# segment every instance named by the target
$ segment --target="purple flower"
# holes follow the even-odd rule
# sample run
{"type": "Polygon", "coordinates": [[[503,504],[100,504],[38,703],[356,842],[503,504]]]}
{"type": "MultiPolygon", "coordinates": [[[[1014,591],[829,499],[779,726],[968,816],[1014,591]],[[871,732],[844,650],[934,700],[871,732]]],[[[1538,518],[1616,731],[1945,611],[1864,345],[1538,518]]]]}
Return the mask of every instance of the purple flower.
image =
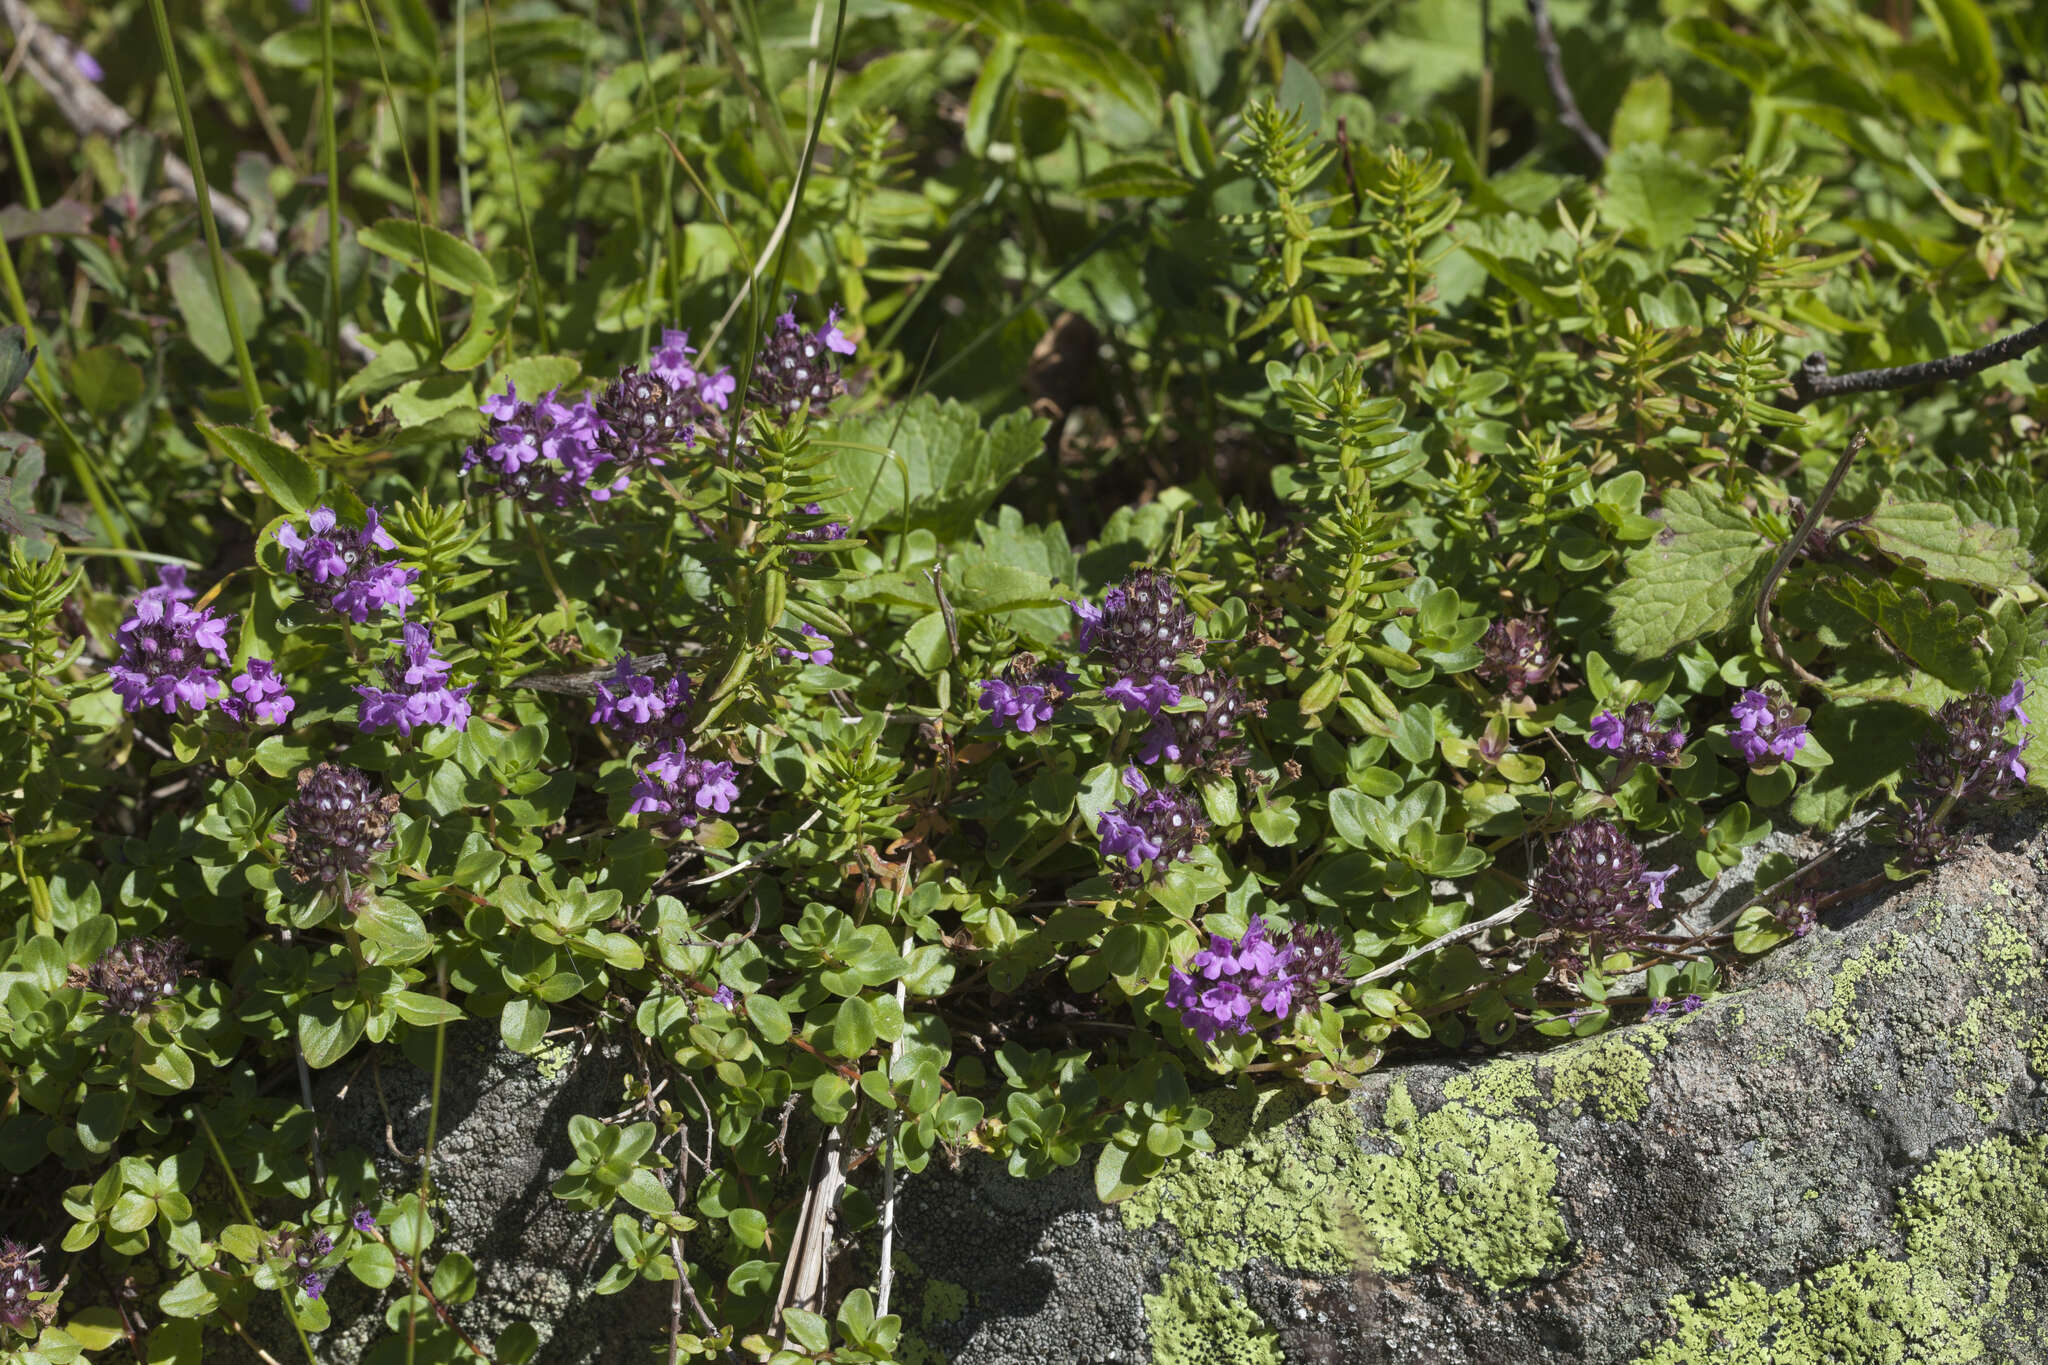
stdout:
{"type": "Polygon", "coordinates": [[[401,735],[410,735],[417,727],[440,726],[460,731],[466,729],[472,713],[467,698],[475,684],[449,688],[450,666],[435,653],[431,632],[423,625],[408,622],[404,627],[399,657],[382,665],[387,687],[356,686],[360,698],[358,727],[364,731],[395,727],[401,735]]]}
{"type": "Polygon", "coordinates": [[[835,304],[828,312],[828,324],[821,336],[828,350],[841,355],[854,355],[858,346],[844,334],[838,326],[838,320],[844,310],[835,304]]]}
{"type": "Polygon", "coordinates": [[[98,61],[89,53],[82,48],[74,50],[72,58],[73,65],[80,75],[96,85],[104,79],[104,70],[98,61]]]}
{"type": "Polygon", "coordinates": [[[138,594],[136,600],[147,598],[169,602],[189,602],[196,598],[197,593],[186,584],[187,567],[182,564],[163,564],[157,570],[158,584],[138,594]]]}
{"type": "MultiPolygon", "coordinates": [[[[787,542],[795,544],[816,544],[843,540],[848,534],[847,525],[837,521],[829,521],[821,526],[814,526],[790,532],[786,538],[787,542]]],[[[809,551],[795,551],[789,556],[794,564],[808,564],[816,560],[817,554],[809,551]]],[[[825,515],[820,504],[814,502],[803,505],[802,512],[811,518],[825,515]]]]}
{"type": "Polygon", "coordinates": [[[130,617],[119,626],[121,655],[107,670],[113,688],[131,714],[153,705],[174,716],[184,710],[200,712],[223,692],[219,677],[207,661],[209,655],[225,656],[228,651],[225,638],[226,620],[174,598],[167,584],[140,594],[132,604],[130,617]]]}
{"type": "Polygon", "coordinates": [[[2027,686],[2024,678],[2015,680],[2009,692],[1994,703],[1994,712],[1999,716],[2016,718],[2023,725],[2031,725],[2030,719],[2021,708],[2026,695],[2027,686]]]}
{"type": "Polygon", "coordinates": [[[700,378],[689,360],[696,352],[688,344],[688,332],[664,328],[660,346],[649,359],[648,370],[672,389],[695,391],[700,378]]]}
{"type": "Polygon", "coordinates": [[[682,736],[691,695],[688,679],[665,665],[643,674],[630,655],[622,655],[616,663],[611,677],[598,681],[592,723],[614,730],[630,742],[657,746],[682,736]]]}
{"type": "Polygon", "coordinates": [[[374,1213],[368,1206],[360,1206],[351,1214],[351,1226],[360,1233],[369,1234],[374,1232],[377,1226],[374,1213]]]}
{"type": "Polygon", "coordinates": [[[728,408],[729,402],[737,387],[737,380],[729,367],[722,367],[717,373],[704,377],[699,393],[701,401],[708,406],[722,412],[728,408]]]}
{"type": "Polygon", "coordinates": [[[689,758],[680,743],[654,755],[641,766],[628,810],[629,814],[653,813],[672,816],[682,823],[693,823],[699,812],[708,811],[728,813],[739,795],[735,767],[731,762],[689,758]]]}
{"type": "Polygon", "coordinates": [[[1103,689],[1104,698],[1119,702],[1125,711],[1141,712],[1156,718],[1162,708],[1178,704],[1181,699],[1181,691],[1178,685],[1164,676],[1154,675],[1141,682],[1132,677],[1120,677],[1103,689]]]}
{"type": "Polygon", "coordinates": [[[824,642],[816,648],[808,647],[797,649],[777,646],[775,650],[777,657],[788,659],[798,659],[820,666],[828,665],[833,661],[834,653],[826,636],[808,623],[801,623],[801,635],[808,640],[824,642]]]}
{"type": "Polygon", "coordinates": [[[300,1288],[308,1299],[317,1300],[322,1296],[326,1287],[326,1279],[318,1273],[308,1272],[300,1281],[300,1288]]]}
{"type": "Polygon", "coordinates": [[[244,671],[231,681],[229,694],[222,698],[222,711],[232,719],[243,724],[282,725],[296,705],[272,661],[252,656],[245,664],[244,671]]]}
{"type": "Polygon", "coordinates": [[[1646,1013],[1646,1017],[1659,1017],[1670,1014],[1672,1007],[1672,1002],[1667,998],[1659,997],[1651,1003],[1646,1013]]]}
{"type": "Polygon", "coordinates": [[[1678,865],[1674,865],[1670,868],[1662,871],[1644,870],[1640,875],[1640,882],[1646,888],[1649,908],[1662,909],[1661,899],[1666,890],[1669,881],[1678,871],[1678,865]]]}
{"type": "MultiPolygon", "coordinates": [[[[708,433],[716,444],[719,423],[700,395],[698,376],[687,362],[688,348],[679,344],[684,333],[666,332],[676,342],[656,352],[646,373],[627,365],[594,403],[597,448],[623,470],[663,466],[667,454],[697,446],[700,436],[708,433]]],[[[624,487],[624,475],[611,486],[624,487]]],[[[609,492],[592,495],[601,501],[609,492]]]]}
{"type": "Polygon", "coordinates": [[[533,506],[560,509],[586,501],[603,502],[628,485],[627,475],[598,473],[614,457],[603,448],[606,431],[594,406],[585,399],[569,405],[558,401],[559,388],[530,403],[517,400],[515,387],[509,383],[506,393],[487,397],[479,410],[492,419],[489,442],[466,449],[461,470],[482,480],[485,487],[533,506]]]}
{"type": "Polygon", "coordinates": [[[1039,725],[1052,720],[1055,708],[1044,687],[1036,684],[1013,684],[998,678],[980,681],[980,704],[989,714],[994,729],[1012,728],[1021,733],[1032,733],[1039,725]]]}
{"type": "Polygon", "coordinates": [[[392,610],[402,615],[416,600],[411,587],[419,572],[381,558],[377,552],[396,549],[395,541],[381,527],[377,508],[368,508],[364,527],[358,530],[339,529],[335,512],[323,505],[308,515],[305,531],[289,523],[280,526],[275,539],[286,551],[286,567],[296,576],[303,596],[317,607],[332,610],[361,625],[373,614],[392,610]]]}
{"type": "Polygon", "coordinates": [[[316,1234],[312,1240],[312,1251],[315,1256],[326,1256],[333,1250],[333,1238],[327,1233],[323,1231],[316,1234]]]}
{"type": "Polygon", "coordinates": [[[1697,994],[1688,994],[1680,1003],[1680,1009],[1686,1013],[1691,1013],[1701,1008],[1704,1002],[1701,996],[1697,994]]]}
{"type": "Polygon", "coordinates": [[[1624,745],[1625,727],[1620,717],[1609,711],[1604,711],[1593,717],[1589,745],[1594,748],[1620,751],[1624,745]]]}
{"type": "Polygon", "coordinates": [[[1730,709],[1739,729],[1729,735],[1730,742],[1746,763],[1754,767],[1772,759],[1790,760],[1803,748],[1807,737],[1804,712],[1795,708],[1789,700],[1773,687],[1768,692],[1747,688],[1730,709]]]}
{"type": "Polygon", "coordinates": [[[717,1004],[729,1008],[733,1007],[736,1001],[736,996],[729,986],[721,984],[713,993],[712,998],[717,1004]]]}

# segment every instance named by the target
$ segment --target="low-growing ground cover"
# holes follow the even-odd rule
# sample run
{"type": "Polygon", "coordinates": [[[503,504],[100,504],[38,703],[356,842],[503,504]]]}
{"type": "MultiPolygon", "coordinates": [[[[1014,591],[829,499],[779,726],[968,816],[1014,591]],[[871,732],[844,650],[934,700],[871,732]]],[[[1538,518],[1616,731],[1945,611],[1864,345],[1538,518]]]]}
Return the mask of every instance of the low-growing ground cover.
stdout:
{"type": "Polygon", "coordinates": [[[614,1109],[567,1120],[577,1157],[552,1196],[612,1216],[615,1255],[590,1292],[668,1284],[675,1318],[661,1353],[894,1359],[888,1245],[898,1176],[973,1146],[1029,1178],[1085,1159],[1106,1201],[1149,1193],[1182,1153],[1213,1146],[1204,1092],[1224,1077],[1341,1089],[1400,1053],[1523,1047],[1700,1007],[1741,959],[1805,933],[1855,886],[1772,856],[1722,918],[1689,914],[1773,827],[1888,840],[1896,878],[1939,860],[1982,808],[2038,786],[2044,600],[2042,188],[2048,181],[2047,14],[1962,0],[1889,8],[1671,0],[1660,6],[978,3],[691,6],[126,3],[95,9],[8,1],[5,393],[0,786],[7,794],[0,977],[0,1336],[23,1361],[237,1353],[264,1299],[316,1360],[336,1276],[389,1292],[383,1359],[533,1359],[541,1327],[476,1342],[462,1326],[477,1270],[436,1238],[431,1154],[415,1188],[382,1188],[366,1154],[321,1145],[313,1076],[394,1044],[439,1075],[448,1023],[493,1020],[506,1047],[626,1046],[639,1064],[614,1109]],[[827,1291],[828,1204],[883,1267],[873,1286],[827,1291]]]}

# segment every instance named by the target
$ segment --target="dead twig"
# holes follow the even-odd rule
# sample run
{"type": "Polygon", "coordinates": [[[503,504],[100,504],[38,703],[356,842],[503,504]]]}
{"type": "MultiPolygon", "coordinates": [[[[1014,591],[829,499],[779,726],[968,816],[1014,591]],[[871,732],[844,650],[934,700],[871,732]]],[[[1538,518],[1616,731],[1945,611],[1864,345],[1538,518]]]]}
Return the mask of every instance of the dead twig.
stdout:
{"type": "Polygon", "coordinates": [[[1963,378],[2014,359],[2048,345],[2048,319],[2009,334],[1978,349],[1915,364],[1829,375],[1825,358],[1820,352],[1810,353],[1791,379],[1795,397],[1786,410],[1796,411],[1819,399],[1857,393],[1898,390],[1963,378]]]}
{"type": "Polygon", "coordinates": [[[1779,580],[1818,522],[1823,511],[1834,496],[1854,459],[1867,443],[1867,432],[1858,430],[1798,527],[1784,545],[1762,582],[1757,607],[1756,620],[1765,650],[1776,663],[1810,686],[1823,687],[1824,683],[1789,656],[1771,623],[1770,608],[1779,580]]]}
{"type": "MultiPolygon", "coordinates": [[[[1563,69],[1562,56],[1551,24],[1547,0],[1527,0],[1527,6],[1540,55],[1561,122],[1577,136],[1597,159],[1604,162],[1609,154],[1609,145],[1587,122],[1577,104],[1563,69]]],[[[1486,150],[1482,148],[1478,153],[1483,162],[1486,150]]]]}

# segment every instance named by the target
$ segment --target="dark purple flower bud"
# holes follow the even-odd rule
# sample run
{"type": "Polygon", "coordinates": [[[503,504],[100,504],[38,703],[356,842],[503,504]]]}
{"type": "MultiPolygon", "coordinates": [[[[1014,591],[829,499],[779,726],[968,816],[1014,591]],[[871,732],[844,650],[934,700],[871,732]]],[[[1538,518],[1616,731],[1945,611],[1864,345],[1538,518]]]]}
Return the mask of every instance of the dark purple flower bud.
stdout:
{"type": "Polygon", "coordinates": [[[1137,758],[1146,763],[1169,761],[1209,770],[1226,767],[1243,756],[1237,724],[1239,716],[1250,708],[1236,679],[1212,673],[1181,676],[1178,687],[1182,701],[1192,699],[1202,703],[1202,711],[1171,711],[1159,715],[1139,744],[1137,758]]]}
{"type": "Polygon", "coordinates": [[[282,842],[285,847],[285,864],[299,883],[316,885],[319,889],[346,888],[351,879],[367,876],[376,858],[391,846],[390,822],[400,803],[396,793],[382,793],[367,774],[352,768],[324,763],[299,772],[297,793],[284,810],[282,842]]]}
{"type": "Polygon", "coordinates": [[[1481,642],[1482,660],[1477,669],[1481,677],[1493,683],[1508,697],[1519,699],[1532,689],[1549,681],[1558,667],[1560,659],[1546,620],[1539,616],[1498,620],[1490,625],[1481,642]]]}
{"type": "Polygon", "coordinates": [[[1530,879],[1529,888],[1534,909],[1554,928],[1611,941],[1628,941],[1643,930],[1651,907],[1651,887],[1663,888],[1661,880],[1646,880],[1639,850],[1612,824],[1603,818],[1578,823],[1550,840],[1548,862],[1530,879]]]}
{"type": "Polygon", "coordinates": [[[1138,569],[1106,594],[1100,609],[1083,602],[1069,602],[1079,618],[1079,650],[1099,660],[1139,689],[1174,672],[1179,656],[1198,654],[1206,644],[1196,631],[1193,615],[1180,597],[1170,575],[1157,569],[1138,569]]]}
{"type": "Polygon", "coordinates": [[[351,1216],[351,1226],[360,1233],[367,1234],[373,1233],[377,1226],[374,1211],[366,1206],[356,1208],[351,1216]]]}
{"type": "Polygon", "coordinates": [[[838,356],[852,354],[853,346],[836,327],[837,309],[827,327],[814,332],[802,329],[792,310],[778,317],[772,330],[762,341],[751,373],[751,401],[784,421],[804,412],[816,417],[824,415],[833,399],[847,391],[838,369],[838,356]]]}
{"type": "Polygon", "coordinates": [[[1730,710],[1739,728],[1729,735],[1730,742],[1744,761],[1753,767],[1777,760],[1791,760],[1807,742],[1806,711],[1798,708],[1772,684],[1764,690],[1746,689],[1730,710]]]}
{"type": "Polygon", "coordinates": [[[1680,1009],[1686,1013],[1691,1013],[1702,1007],[1704,1000],[1697,994],[1688,994],[1680,1003],[1680,1009]]]}
{"type": "Polygon", "coordinates": [[[329,1254],[333,1248],[333,1240],[330,1234],[323,1231],[314,1235],[311,1245],[313,1253],[316,1257],[323,1257],[329,1254]]]}
{"type": "Polygon", "coordinates": [[[326,1287],[326,1280],[320,1273],[307,1273],[300,1281],[300,1288],[308,1299],[316,1300],[321,1298],[326,1287]]]}
{"type": "Polygon", "coordinates": [[[103,996],[99,1006],[103,1013],[137,1016],[175,995],[187,970],[187,951],[180,939],[146,937],[118,944],[88,967],[72,966],[68,983],[103,996]]]}
{"type": "Polygon", "coordinates": [[[1624,775],[1641,762],[1665,767],[1675,763],[1682,753],[1686,738],[1682,727],[1661,727],[1655,724],[1655,709],[1649,703],[1637,702],[1628,707],[1622,716],[1605,710],[1593,718],[1589,743],[1591,747],[1615,752],[1621,756],[1621,768],[1624,775]]]}
{"type": "Polygon", "coordinates": [[[1176,789],[1155,786],[1102,813],[1098,821],[1097,834],[1104,856],[1136,873],[1149,862],[1153,879],[1162,878],[1169,864],[1186,859],[1207,836],[1207,826],[1195,797],[1176,789]]]}
{"type": "Polygon", "coordinates": [[[2016,716],[2025,727],[2026,723],[2020,704],[2025,695],[2023,681],[2002,699],[1980,693],[1950,701],[1942,706],[1934,718],[1946,738],[1921,742],[1916,748],[1915,776],[1939,796],[1954,795],[1959,802],[2012,796],[2028,772],[2021,758],[2025,735],[2017,742],[2007,739],[2006,728],[2016,716]]]}
{"type": "Polygon", "coordinates": [[[231,681],[228,695],[222,697],[222,710],[231,719],[243,724],[282,725],[296,706],[274,664],[266,659],[252,657],[246,662],[243,672],[231,681]]]}
{"type": "Polygon", "coordinates": [[[226,620],[215,616],[210,609],[195,608],[173,597],[165,584],[140,594],[132,603],[131,614],[118,628],[122,654],[107,670],[113,688],[131,714],[153,705],[173,716],[185,710],[201,713],[223,690],[209,656],[227,656],[226,620]]]}
{"type": "MultiPolygon", "coordinates": [[[[716,427],[716,421],[701,399],[694,371],[683,365],[687,379],[673,384],[653,369],[643,373],[635,366],[626,366],[595,402],[598,448],[624,470],[664,466],[666,456],[696,446],[700,432],[716,427]]],[[[656,354],[673,359],[672,348],[656,354]]],[[[669,373],[677,373],[677,366],[665,366],[669,373]]]]}
{"type": "Polygon", "coordinates": [[[1672,1002],[1667,998],[1659,997],[1651,1003],[1646,1013],[1647,1017],[1660,1017],[1670,1014],[1672,1007],[1672,1002]]]}
{"type": "Polygon", "coordinates": [[[304,532],[289,522],[278,528],[276,542],[286,550],[286,566],[296,577],[303,596],[315,606],[336,612],[359,624],[387,610],[401,615],[416,601],[412,586],[419,572],[382,558],[378,552],[396,550],[396,544],[381,526],[377,508],[367,509],[365,526],[358,531],[339,527],[335,512],[321,506],[308,515],[304,532]]]}
{"type": "Polygon", "coordinates": [[[58,1307],[54,1299],[37,1299],[47,1288],[40,1265],[30,1249],[12,1241],[0,1241],[0,1323],[31,1337],[41,1325],[54,1319],[58,1307]]]}

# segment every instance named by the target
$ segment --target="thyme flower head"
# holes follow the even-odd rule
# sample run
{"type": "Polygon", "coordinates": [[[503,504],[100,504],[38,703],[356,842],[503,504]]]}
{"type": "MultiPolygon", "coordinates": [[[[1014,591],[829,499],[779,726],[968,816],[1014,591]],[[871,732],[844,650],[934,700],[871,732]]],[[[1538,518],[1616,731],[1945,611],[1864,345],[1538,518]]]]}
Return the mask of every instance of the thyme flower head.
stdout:
{"type": "Polygon", "coordinates": [[[1663,887],[1672,873],[1647,871],[1637,847],[1607,819],[1594,819],[1578,823],[1550,840],[1548,862],[1531,878],[1529,888],[1534,908],[1553,928],[1610,941],[1626,941],[1645,929],[1649,911],[1660,906],[1663,887]]]}
{"type": "Polygon", "coordinates": [[[133,600],[130,616],[119,627],[121,654],[107,670],[113,688],[131,714],[154,705],[172,716],[184,711],[201,712],[222,693],[222,684],[208,657],[224,658],[229,653],[225,635],[228,622],[208,609],[190,606],[162,586],[146,591],[133,600]]]}
{"type": "Polygon", "coordinates": [[[838,326],[839,308],[831,309],[827,327],[808,332],[798,323],[793,309],[777,317],[773,330],[762,341],[751,373],[751,400],[784,421],[806,412],[813,416],[823,416],[833,399],[847,391],[838,367],[838,357],[854,354],[857,348],[838,326]]]}
{"type": "Polygon", "coordinates": [[[1477,670],[1481,677],[1494,684],[1507,698],[1520,699],[1534,688],[1550,681],[1559,665],[1560,657],[1546,620],[1540,616],[1496,620],[1490,625],[1481,641],[1482,658],[1477,670]]]}
{"type": "Polygon", "coordinates": [[[57,1305],[54,1301],[36,1299],[47,1289],[39,1262],[28,1248],[12,1241],[0,1241],[0,1323],[27,1335],[35,1335],[33,1326],[49,1322],[55,1317],[57,1305]]]}
{"type": "Polygon", "coordinates": [[[308,514],[303,530],[289,521],[278,528],[275,541],[286,551],[286,566],[295,576],[306,601],[362,625],[373,615],[391,611],[402,615],[416,601],[412,586],[420,573],[383,558],[379,552],[396,550],[396,543],[381,526],[378,509],[368,508],[364,527],[352,530],[341,526],[334,511],[322,505],[308,514]]]}
{"type": "Polygon", "coordinates": [[[1730,710],[1740,729],[1729,735],[1730,742],[1744,761],[1753,767],[1775,760],[1790,760],[1802,749],[1807,740],[1806,711],[1798,708],[1772,684],[1763,690],[1746,689],[1730,710]]]}
{"type": "Polygon", "coordinates": [[[366,772],[336,764],[322,763],[299,772],[297,793],[284,809],[282,842],[285,847],[285,865],[298,882],[330,890],[369,873],[377,857],[392,846],[391,819],[400,804],[396,793],[383,792],[366,772]]]}
{"type": "Polygon", "coordinates": [[[117,944],[88,967],[72,967],[70,983],[103,996],[100,1008],[104,1013],[136,1016],[176,994],[188,966],[185,945],[176,938],[144,937],[117,944]]]}
{"type": "Polygon", "coordinates": [[[1207,825],[1195,797],[1176,788],[1150,786],[1135,768],[1126,768],[1122,779],[1135,794],[1132,799],[1104,811],[1098,819],[1097,836],[1104,856],[1136,873],[1150,863],[1152,879],[1161,879],[1170,864],[1184,860],[1207,838],[1207,825]]]}
{"type": "Polygon", "coordinates": [[[533,403],[517,399],[515,384],[510,381],[504,394],[489,396],[479,409],[489,420],[489,441],[466,449],[461,470],[490,490],[538,508],[560,509],[586,502],[603,502],[627,488],[629,480],[623,472],[599,472],[614,460],[603,444],[604,428],[594,405],[586,400],[563,404],[557,388],[533,403]]]}
{"type": "Polygon", "coordinates": [[[1620,755],[1622,770],[1627,771],[1644,762],[1659,766],[1667,766],[1677,762],[1687,741],[1683,727],[1662,727],[1655,724],[1655,708],[1645,701],[1629,705],[1621,715],[1605,710],[1593,716],[1588,744],[1593,748],[1611,751],[1620,755]]]}

